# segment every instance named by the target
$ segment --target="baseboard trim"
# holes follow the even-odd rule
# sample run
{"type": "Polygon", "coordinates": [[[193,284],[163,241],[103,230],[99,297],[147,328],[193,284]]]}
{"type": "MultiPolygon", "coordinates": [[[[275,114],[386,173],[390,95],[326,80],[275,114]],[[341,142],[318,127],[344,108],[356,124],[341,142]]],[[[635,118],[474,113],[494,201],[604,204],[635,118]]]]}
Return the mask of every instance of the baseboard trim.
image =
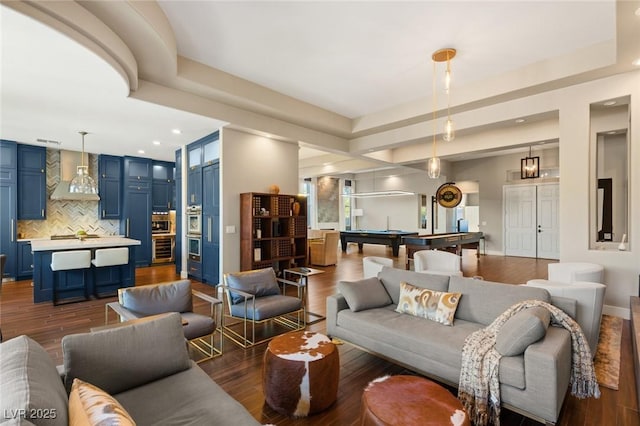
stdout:
{"type": "Polygon", "coordinates": [[[608,305],[604,305],[603,308],[603,314],[620,317],[629,320],[630,318],[630,309],[628,308],[624,308],[616,306],[608,305]]]}

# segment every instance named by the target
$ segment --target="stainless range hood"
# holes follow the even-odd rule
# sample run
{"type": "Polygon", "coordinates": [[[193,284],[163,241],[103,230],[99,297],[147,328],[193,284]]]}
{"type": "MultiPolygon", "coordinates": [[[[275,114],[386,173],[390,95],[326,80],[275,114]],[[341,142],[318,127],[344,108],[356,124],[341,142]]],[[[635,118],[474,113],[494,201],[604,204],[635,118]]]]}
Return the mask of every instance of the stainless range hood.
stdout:
{"type": "Polygon", "coordinates": [[[69,191],[70,183],[77,174],[77,166],[83,164],[82,155],[85,155],[84,164],[88,164],[88,154],[83,154],[79,152],[73,151],[60,150],[60,174],[61,180],[50,197],[51,200],[64,200],[87,201],[97,201],[101,198],[96,194],[74,193],[69,191]]]}

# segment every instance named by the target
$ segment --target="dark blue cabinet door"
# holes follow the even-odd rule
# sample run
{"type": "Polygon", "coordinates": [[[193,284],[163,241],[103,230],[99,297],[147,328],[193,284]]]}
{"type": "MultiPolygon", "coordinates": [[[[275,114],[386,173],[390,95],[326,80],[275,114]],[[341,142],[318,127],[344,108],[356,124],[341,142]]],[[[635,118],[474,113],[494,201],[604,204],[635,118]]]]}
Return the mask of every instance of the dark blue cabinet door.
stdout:
{"type": "Polygon", "coordinates": [[[187,201],[188,205],[202,205],[202,168],[196,168],[189,170],[188,175],[188,192],[187,201]]]}
{"type": "Polygon", "coordinates": [[[25,279],[33,277],[33,255],[31,249],[31,241],[18,241],[18,247],[17,254],[18,262],[17,279],[25,279]]]}
{"type": "Polygon", "coordinates": [[[141,245],[136,247],[135,252],[136,266],[148,266],[151,262],[151,191],[147,190],[142,190],[138,191],[129,189],[125,193],[124,208],[125,212],[124,219],[124,232],[126,237],[142,241],[141,245]]]}
{"type": "Polygon", "coordinates": [[[10,169],[14,170],[17,169],[17,143],[13,141],[4,140],[0,140],[0,169],[10,169]]]}
{"type": "Polygon", "coordinates": [[[16,240],[17,228],[17,145],[14,141],[0,140],[0,253],[6,254],[6,261],[4,273],[4,277],[16,277],[17,263],[17,245],[16,240]]]}
{"type": "Polygon", "coordinates": [[[123,168],[123,158],[118,156],[105,155],[103,154],[99,156],[99,177],[101,178],[122,180],[123,168]]]}
{"type": "Polygon", "coordinates": [[[120,180],[108,179],[101,179],[99,184],[100,208],[101,219],[120,219],[122,212],[121,205],[122,183],[120,180]]]}
{"type": "Polygon", "coordinates": [[[18,220],[42,220],[46,218],[46,201],[47,197],[46,178],[46,148],[19,144],[17,149],[18,171],[18,179],[17,183],[18,193],[18,220]]]}
{"type": "Polygon", "coordinates": [[[133,157],[126,156],[124,159],[124,180],[151,181],[152,179],[152,160],[147,158],[133,157]]]}
{"type": "Polygon", "coordinates": [[[219,229],[220,223],[219,168],[219,161],[202,168],[202,225],[203,229],[202,240],[202,255],[201,259],[203,280],[208,284],[215,285],[219,283],[219,264],[220,234],[219,229]]]}
{"type": "Polygon", "coordinates": [[[175,209],[173,198],[174,187],[175,183],[174,178],[174,163],[170,162],[165,162],[153,161],[153,187],[152,191],[153,207],[153,211],[158,211],[165,212],[172,209],[175,209]]]}
{"type": "Polygon", "coordinates": [[[17,228],[16,187],[16,182],[0,181],[0,253],[6,254],[6,261],[4,273],[4,277],[16,277],[17,261],[17,247],[16,240],[17,228]]]}
{"type": "Polygon", "coordinates": [[[171,209],[171,203],[170,199],[172,191],[171,188],[174,184],[173,181],[170,182],[159,180],[154,179],[152,187],[153,211],[165,212],[171,209]]]}
{"type": "Polygon", "coordinates": [[[182,226],[181,222],[182,218],[182,178],[181,174],[182,170],[181,166],[182,164],[182,154],[181,150],[177,150],[175,154],[176,155],[175,170],[175,198],[176,220],[175,258],[176,270],[176,274],[180,275],[182,268],[182,226]]]}
{"type": "Polygon", "coordinates": [[[106,155],[100,155],[98,164],[99,172],[99,178],[98,182],[100,199],[99,206],[100,215],[101,219],[120,219],[122,216],[122,187],[123,161],[122,157],[106,155]]]}

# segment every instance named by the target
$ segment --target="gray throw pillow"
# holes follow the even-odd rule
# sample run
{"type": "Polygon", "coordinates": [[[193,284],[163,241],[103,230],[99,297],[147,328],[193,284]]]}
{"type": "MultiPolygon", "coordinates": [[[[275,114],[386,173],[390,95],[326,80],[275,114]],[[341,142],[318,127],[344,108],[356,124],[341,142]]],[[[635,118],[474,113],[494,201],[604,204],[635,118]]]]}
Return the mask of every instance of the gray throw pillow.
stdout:
{"type": "Polygon", "coordinates": [[[353,312],[380,307],[386,306],[392,303],[391,299],[380,280],[376,276],[358,281],[340,281],[338,284],[338,290],[345,298],[349,307],[353,312]]]}
{"type": "Polygon", "coordinates": [[[535,307],[521,310],[504,323],[496,337],[495,349],[504,356],[514,356],[522,354],[529,345],[539,340],[545,335],[550,322],[550,314],[547,309],[540,307],[535,307]]]}
{"type": "MultiPolygon", "coordinates": [[[[232,289],[238,290],[260,297],[280,294],[280,290],[273,267],[237,273],[227,275],[226,284],[232,289]]],[[[244,303],[244,297],[238,293],[230,292],[232,304],[244,303]]]]}

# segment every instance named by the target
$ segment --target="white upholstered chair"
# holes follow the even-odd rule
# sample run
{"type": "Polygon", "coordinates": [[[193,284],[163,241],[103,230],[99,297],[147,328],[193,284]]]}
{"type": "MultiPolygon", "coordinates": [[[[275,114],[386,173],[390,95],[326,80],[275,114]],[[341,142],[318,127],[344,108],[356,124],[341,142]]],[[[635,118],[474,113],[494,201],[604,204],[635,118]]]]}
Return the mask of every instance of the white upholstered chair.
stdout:
{"type": "Polygon", "coordinates": [[[393,267],[393,259],[381,257],[373,256],[368,256],[363,258],[363,275],[365,279],[373,277],[377,277],[378,273],[381,271],[384,266],[393,267]]]}
{"type": "Polygon", "coordinates": [[[597,264],[574,262],[548,264],[548,280],[538,279],[528,281],[526,285],[545,289],[553,296],[561,296],[577,300],[576,321],[581,327],[589,343],[592,353],[594,357],[597,349],[606,286],[602,284],[603,278],[603,267],[597,264]]]}
{"type": "Polygon", "coordinates": [[[548,266],[548,280],[569,283],[579,281],[586,282],[603,283],[603,275],[604,269],[602,265],[592,263],[580,262],[560,262],[558,263],[550,263],[548,266]]]}
{"type": "Polygon", "coordinates": [[[413,257],[414,263],[414,270],[417,272],[427,273],[441,275],[458,276],[462,276],[460,256],[456,254],[445,251],[433,250],[421,250],[414,253],[413,257]]]}

